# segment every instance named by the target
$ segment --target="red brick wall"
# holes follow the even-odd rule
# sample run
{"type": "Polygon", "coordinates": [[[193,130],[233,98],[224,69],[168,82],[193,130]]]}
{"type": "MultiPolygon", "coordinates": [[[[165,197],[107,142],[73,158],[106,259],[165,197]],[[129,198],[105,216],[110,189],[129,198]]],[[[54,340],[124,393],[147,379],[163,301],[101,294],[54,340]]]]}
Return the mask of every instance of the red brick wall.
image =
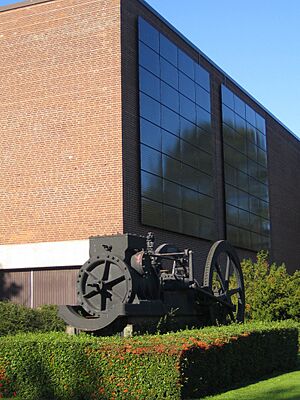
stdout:
{"type": "Polygon", "coordinates": [[[120,51],[120,0],[55,0],[26,7],[0,11],[0,137],[0,244],[46,241],[55,241],[86,238],[93,234],[107,234],[123,230],[121,106],[120,51]]]}

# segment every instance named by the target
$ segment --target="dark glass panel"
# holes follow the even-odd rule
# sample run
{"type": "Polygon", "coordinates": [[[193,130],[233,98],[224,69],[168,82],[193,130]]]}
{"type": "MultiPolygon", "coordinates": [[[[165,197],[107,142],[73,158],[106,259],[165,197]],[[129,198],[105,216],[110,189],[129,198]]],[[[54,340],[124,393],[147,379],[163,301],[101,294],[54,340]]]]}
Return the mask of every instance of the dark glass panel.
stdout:
{"type": "Polygon", "coordinates": [[[251,196],[250,196],[249,200],[250,208],[250,212],[254,214],[259,215],[260,213],[260,200],[258,198],[251,196]]]}
{"type": "Polygon", "coordinates": [[[157,100],[160,101],[160,81],[156,76],[144,69],[144,68],[140,67],[139,71],[139,75],[140,89],[143,92],[157,100]]]}
{"type": "Polygon", "coordinates": [[[237,171],[237,174],[238,188],[244,191],[248,192],[249,188],[248,177],[248,175],[241,171],[237,171]]]}
{"type": "Polygon", "coordinates": [[[256,215],[252,214],[250,216],[250,227],[252,232],[260,233],[261,231],[260,217],[256,215]]]}
{"type": "Polygon", "coordinates": [[[162,202],[163,198],[162,193],[162,178],[156,176],[148,173],[144,171],[141,171],[141,186],[142,196],[159,202],[162,202]]]}
{"type": "Polygon", "coordinates": [[[257,251],[261,250],[261,242],[260,235],[256,234],[258,233],[251,232],[251,248],[257,251]]]}
{"type": "Polygon", "coordinates": [[[238,171],[234,168],[226,163],[225,164],[224,170],[225,174],[225,182],[234,186],[238,186],[238,171]]]}
{"type": "Polygon", "coordinates": [[[195,168],[199,168],[199,149],[198,149],[192,145],[185,141],[181,140],[181,161],[195,168]]]}
{"type": "Polygon", "coordinates": [[[245,102],[242,101],[239,97],[235,95],[234,98],[234,111],[238,114],[243,118],[245,119],[246,115],[246,106],[245,102]]]}
{"type": "Polygon", "coordinates": [[[194,190],[197,191],[198,189],[200,178],[199,180],[200,173],[201,172],[185,164],[182,164],[182,185],[194,190]]]}
{"type": "Polygon", "coordinates": [[[211,117],[210,113],[209,113],[202,108],[198,106],[196,106],[197,120],[197,125],[201,128],[207,131],[210,131],[211,127],[211,117]]]}
{"type": "Polygon", "coordinates": [[[198,128],[197,131],[197,138],[195,144],[199,146],[202,149],[207,151],[208,152],[212,153],[213,142],[212,141],[212,137],[211,133],[201,129],[202,128],[198,128]]]}
{"type": "Polygon", "coordinates": [[[190,100],[184,96],[180,94],[180,115],[187,119],[193,123],[197,122],[196,121],[196,112],[195,103],[194,103],[190,100]]]}
{"type": "Polygon", "coordinates": [[[238,151],[236,151],[235,155],[238,165],[238,169],[246,173],[247,173],[248,169],[248,166],[247,157],[243,154],[238,151]]]}
{"type": "Polygon", "coordinates": [[[238,190],[234,187],[230,185],[226,184],[225,186],[226,198],[227,203],[229,204],[237,207],[238,205],[238,190]]]}
{"type": "Polygon", "coordinates": [[[236,227],[231,225],[227,225],[227,239],[231,244],[235,245],[239,245],[239,229],[236,227]]]}
{"type": "Polygon", "coordinates": [[[171,64],[165,60],[161,58],[161,79],[177,90],[178,90],[178,70],[171,64]]]}
{"type": "Polygon", "coordinates": [[[248,123],[250,123],[254,128],[256,125],[256,117],[255,113],[256,114],[254,110],[246,104],[246,119],[248,123]]]}
{"type": "Polygon", "coordinates": [[[258,198],[262,197],[261,196],[261,186],[263,186],[260,182],[256,180],[251,177],[249,177],[249,190],[252,195],[258,198]]]}
{"type": "Polygon", "coordinates": [[[210,97],[210,93],[208,92],[200,86],[196,85],[196,103],[201,107],[205,109],[206,111],[211,112],[210,97]]]}
{"type": "Polygon", "coordinates": [[[159,55],[147,46],[140,42],[139,45],[139,64],[154,74],[158,76],[160,75],[160,68],[159,55]]]}
{"type": "Polygon", "coordinates": [[[161,114],[162,112],[161,119],[161,125],[164,129],[169,131],[174,134],[179,136],[180,128],[180,122],[179,115],[168,108],[164,106],[161,106],[161,114]]]}
{"type": "Polygon", "coordinates": [[[161,159],[162,157],[161,153],[144,145],[141,145],[141,166],[142,170],[155,174],[159,176],[162,176],[162,161],[161,159]]]}
{"type": "Polygon", "coordinates": [[[267,155],[265,151],[259,148],[257,148],[257,161],[259,164],[264,166],[265,168],[267,165],[267,155]]]}
{"type": "Polygon", "coordinates": [[[159,32],[142,18],[139,18],[139,39],[155,50],[157,52],[159,52],[159,32]]]}
{"type": "Polygon", "coordinates": [[[163,82],[161,82],[161,102],[166,106],[172,109],[174,112],[179,113],[179,95],[178,91],[177,91],[167,84],[163,82]]]}
{"type": "Polygon", "coordinates": [[[207,239],[213,240],[215,237],[215,226],[213,221],[209,219],[202,216],[199,217],[199,222],[200,226],[199,227],[200,233],[200,237],[203,237],[207,239]]]}
{"type": "Polygon", "coordinates": [[[225,143],[230,144],[234,143],[235,141],[236,131],[231,127],[225,124],[224,123],[222,127],[223,131],[223,139],[225,143]]]}
{"type": "Polygon", "coordinates": [[[140,120],[140,139],[141,143],[145,144],[154,148],[160,151],[161,151],[161,131],[159,127],[142,118],[140,120]]]}
{"type": "Polygon", "coordinates": [[[266,136],[263,134],[258,130],[256,131],[257,137],[257,145],[262,149],[266,151],[266,136]]]}
{"type": "Polygon", "coordinates": [[[180,72],[179,73],[179,92],[183,94],[187,97],[193,101],[195,101],[195,84],[193,80],[192,80],[184,74],[180,72]]]}
{"type": "Polygon", "coordinates": [[[160,104],[156,101],[150,97],[142,93],[140,93],[140,116],[152,122],[157,125],[160,125],[161,120],[160,109],[160,104]]]}
{"type": "Polygon", "coordinates": [[[236,225],[237,226],[239,222],[239,209],[235,207],[228,204],[226,204],[226,212],[227,224],[234,225],[236,225]]]}
{"type": "Polygon", "coordinates": [[[177,232],[182,232],[182,211],[179,209],[165,205],[163,207],[163,213],[164,227],[165,229],[177,232]]]}
{"type": "Polygon", "coordinates": [[[199,236],[199,227],[200,225],[199,218],[200,220],[199,216],[189,212],[184,211],[182,212],[183,232],[185,234],[195,236],[199,236]]]}
{"type": "Polygon", "coordinates": [[[181,156],[180,139],[176,136],[166,131],[162,130],[162,152],[169,155],[174,158],[178,160],[180,160],[181,156]]]}
{"type": "Polygon", "coordinates": [[[227,163],[233,167],[237,168],[238,167],[237,158],[236,160],[236,155],[238,152],[230,146],[226,145],[224,145],[224,159],[226,163],[227,163]]]}
{"type": "Polygon", "coordinates": [[[249,249],[250,247],[251,249],[251,233],[248,231],[244,229],[239,229],[239,243],[241,247],[249,249]]]}
{"type": "Polygon", "coordinates": [[[235,130],[244,135],[245,135],[246,127],[246,121],[241,117],[237,114],[235,114],[235,130]]]}
{"type": "Polygon", "coordinates": [[[249,209],[249,194],[241,190],[239,190],[237,191],[238,197],[238,207],[244,210],[248,211],[249,209]]]}
{"type": "Polygon", "coordinates": [[[259,215],[264,218],[267,219],[271,218],[270,217],[269,212],[269,203],[264,201],[260,200],[259,207],[259,215]]]}
{"type": "Polygon", "coordinates": [[[222,107],[222,114],[223,122],[229,126],[229,127],[234,128],[235,128],[235,115],[233,111],[229,108],[223,104],[222,107]]]}
{"type": "Polygon", "coordinates": [[[261,166],[259,166],[257,172],[257,178],[258,180],[266,185],[268,184],[267,175],[267,169],[261,166]]]}
{"type": "MultiPolygon", "coordinates": [[[[258,167],[257,163],[256,163],[253,161],[249,159],[248,160],[248,175],[252,177],[256,178],[258,174],[258,167]]],[[[251,188],[249,189],[250,191],[251,193],[251,188]]]]}
{"type": "Polygon", "coordinates": [[[228,88],[223,85],[221,86],[222,102],[222,103],[233,110],[234,108],[234,96],[233,92],[228,89],[228,88]]]}
{"type": "Polygon", "coordinates": [[[250,213],[242,209],[239,209],[238,212],[239,219],[239,223],[238,225],[243,228],[248,229],[249,229],[250,217],[250,213]]]}
{"type": "Polygon", "coordinates": [[[196,214],[201,214],[200,210],[199,193],[195,191],[185,188],[182,192],[182,207],[184,210],[192,212],[196,214]]]}
{"type": "Polygon", "coordinates": [[[248,142],[247,147],[247,154],[250,159],[256,162],[257,162],[257,148],[258,150],[257,146],[254,143],[250,142],[248,142]]]}
{"type": "Polygon", "coordinates": [[[194,80],[194,61],[185,53],[179,49],[178,50],[178,68],[192,79],[194,80]]]}
{"type": "Polygon", "coordinates": [[[256,130],[251,124],[247,123],[247,140],[255,144],[256,144],[256,130]]]}
{"type": "Polygon", "coordinates": [[[256,128],[265,135],[266,134],[265,119],[258,114],[256,112],[256,128]]]}
{"type": "Polygon", "coordinates": [[[214,217],[214,202],[213,198],[199,193],[199,214],[212,218],[214,217]]]}
{"type": "Polygon", "coordinates": [[[187,141],[190,143],[196,144],[197,138],[197,126],[188,120],[182,117],[180,117],[180,137],[186,141],[187,141]]]}
{"type": "Polygon", "coordinates": [[[210,175],[212,175],[213,166],[212,157],[211,155],[207,153],[200,150],[199,151],[198,155],[199,159],[198,161],[199,165],[199,169],[204,172],[205,172],[210,175]]]}
{"type": "Polygon", "coordinates": [[[261,222],[261,231],[262,235],[269,236],[270,234],[270,221],[262,219],[261,222]]]}
{"type": "Polygon", "coordinates": [[[181,184],[181,178],[182,174],[181,167],[181,163],[178,161],[166,155],[162,155],[163,165],[163,177],[178,184],[181,184]]]}
{"type": "Polygon", "coordinates": [[[177,68],[177,57],[178,59],[177,52],[177,48],[175,44],[165,37],[165,36],[161,34],[160,37],[160,54],[165,58],[171,63],[175,65],[177,68]]]}
{"type": "Polygon", "coordinates": [[[142,198],[142,223],[148,225],[152,226],[161,227],[163,223],[163,209],[162,204],[148,199],[142,198]]]}
{"type": "Polygon", "coordinates": [[[182,187],[179,185],[167,180],[163,180],[163,202],[172,206],[179,207],[177,208],[182,208],[182,187]]]}
{"type": "Polygon", "coordinates": [[[213,178],[210,176],[206,174],[199,171],[196,176],[197,176],[198,188],[199,192],[200,192],[207,195],[212,196],[214,195],[213,188],[213,178]]]}
{"type": "Polygon", "coordinates": [[[209,92],[210,90],[210,79],[208,71],[206,71],[203,67],[196,63],[194,63],[195,73],[195,79],[196,83],[203,87],[205,89],[209,92]]]}

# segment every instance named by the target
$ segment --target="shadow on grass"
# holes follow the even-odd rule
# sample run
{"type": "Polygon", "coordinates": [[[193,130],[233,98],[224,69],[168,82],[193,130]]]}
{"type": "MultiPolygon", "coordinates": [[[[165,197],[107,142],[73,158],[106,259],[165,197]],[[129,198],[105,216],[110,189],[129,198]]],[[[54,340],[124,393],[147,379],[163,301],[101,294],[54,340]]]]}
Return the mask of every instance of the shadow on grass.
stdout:
{"type": "MultiPolygon", "coordinates": [[[[188,399],[191,400],[202,400],[209,399],[213,400],[217,396],[239,389],[245,388],[252,385],[268,381],[270,379],[278,377],[289,374],[295,372],[300,371],[300,352],[297,357],[297,364],[295,368],[291,370],[280,372],[275,371],[274,373],[267,375],[255,380],[251,380],[243,382],[240,384],[214,394],[208,396],[195,399],[188,399]]],[[[255,400],[277,399],[300,400],[299,394],[292,394],[288,397],[286,397],[286,389],[268,388],[268,397],[266,397],[266,394],[258,395],[260,394],[255,393],[255,400]]],[[[299,388],[300,382],[295,385],[291,383],[290,388],[291,390],[296,389],[295,390],[299,388]]],[[[252,399],[252,397],[247,397],[248,399],[252,399]]],[[[239,396],[237,393],[237,397],[239,396]]]]}

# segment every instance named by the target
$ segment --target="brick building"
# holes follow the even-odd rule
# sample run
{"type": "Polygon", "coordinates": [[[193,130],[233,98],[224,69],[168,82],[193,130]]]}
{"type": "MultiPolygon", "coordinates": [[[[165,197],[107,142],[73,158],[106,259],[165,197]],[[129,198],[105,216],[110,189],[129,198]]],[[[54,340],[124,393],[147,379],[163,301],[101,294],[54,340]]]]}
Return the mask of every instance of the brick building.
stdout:
{"type": "Polygon", "coordinates": [[[299,267],[300,243],[300,144],[298,139],[267,110],[142,0],[30,0],[0,8],[0,28],[1,84],[0,99],[1,143],[0,240],[1,296],[33,306],[48,303],[75,303],[75,281],[78,268],[88,257],[88,236],[130,232],[143,234],[152,229],[158,242],[167,241],[196,250],[198,277],[212,241],[226,238],[238,248],[241,257],[253,256],[260,249],[269,249],[272,261],[285,262],[290,272],[299,267]]]}

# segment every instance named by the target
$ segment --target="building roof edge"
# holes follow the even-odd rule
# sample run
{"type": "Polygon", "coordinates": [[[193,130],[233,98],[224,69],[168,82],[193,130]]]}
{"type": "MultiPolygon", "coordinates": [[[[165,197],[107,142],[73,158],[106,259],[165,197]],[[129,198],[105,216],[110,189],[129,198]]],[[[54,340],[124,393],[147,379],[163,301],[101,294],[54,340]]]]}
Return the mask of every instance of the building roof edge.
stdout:
{"type": "Polygon", "coordinates": [[[0,6],[0,13],[6,11],[22,8],[29,6],[47,2],[53,1],[55,0],[23,0],[25,1],[21,1],[3,6],[0,6]]]}
{"type": "Polygon", "coordinates": [[[237,87],[243,92],[254,102],[268,114],[272,118],[279,124],[291,135],[298,141],[300,142],[300,138],[292,131],[263,105],[256,99],[245,89],[229,75],[212,60],[185,36],[179,31],[167,20],[158,12],[144,0],[137,0],[142,4],[150,11],[166,24],[169,28],[173,31],[191,47],[195,50],[215,68],[225,76],[225,78],[229,80],[237,87]]]}

